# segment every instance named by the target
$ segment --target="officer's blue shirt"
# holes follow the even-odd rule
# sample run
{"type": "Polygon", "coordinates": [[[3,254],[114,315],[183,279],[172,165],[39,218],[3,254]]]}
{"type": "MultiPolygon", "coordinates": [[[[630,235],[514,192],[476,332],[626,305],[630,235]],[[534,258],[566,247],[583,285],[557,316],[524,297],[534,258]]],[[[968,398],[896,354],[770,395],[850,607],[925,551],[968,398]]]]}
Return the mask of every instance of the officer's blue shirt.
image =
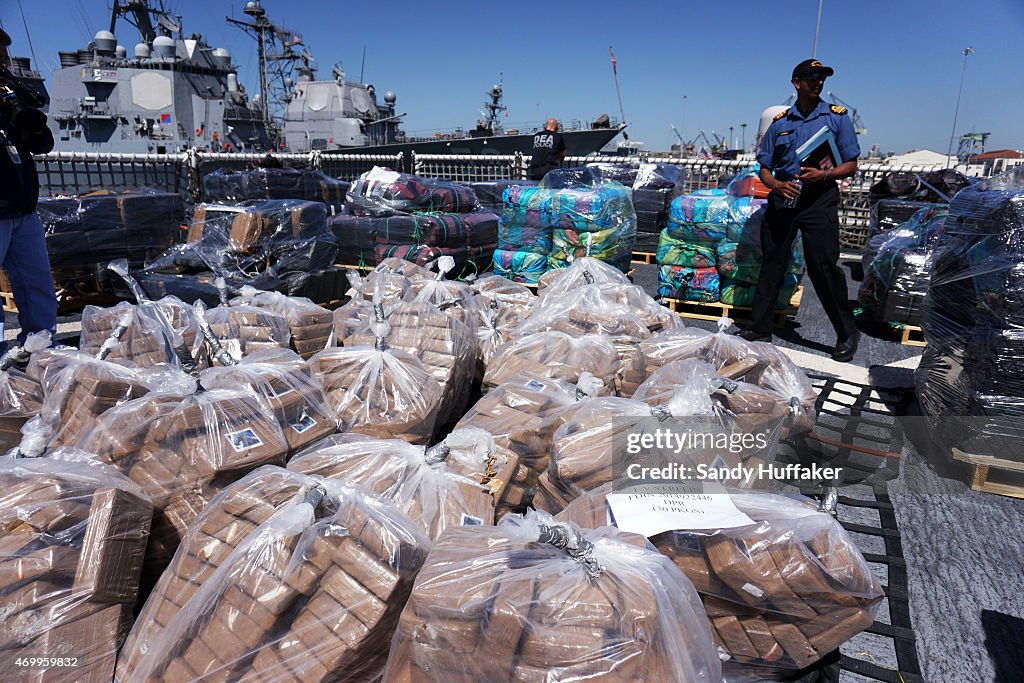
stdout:
{"type": "Polygon", "coordinates": [[[835,113],[830,104],[821,100],[805,118],[795,106],[790,107],[784,116],[773,121],[764,135],[756,159],[762,166],[774,171],[775,178],[783,182],[794,178],[800,174],[800,164],[796,156],[796,150],[819,131],[826,124],[832,132],[843,163],[858,158],[860,154],[860,148],[852,122],[846,113],[835,113]]]}

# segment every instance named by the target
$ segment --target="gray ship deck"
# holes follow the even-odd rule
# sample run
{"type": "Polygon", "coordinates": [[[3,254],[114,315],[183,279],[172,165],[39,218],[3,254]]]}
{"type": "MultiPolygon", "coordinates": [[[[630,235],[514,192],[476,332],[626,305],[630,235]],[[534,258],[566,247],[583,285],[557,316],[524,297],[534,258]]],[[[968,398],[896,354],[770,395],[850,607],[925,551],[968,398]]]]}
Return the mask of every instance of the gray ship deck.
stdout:
{"type": "MultiPolygon", "coordinates": [[[[840,683],[859,683],[867,681],[956,683],[982,681],[1009,683],[1024,680],[1024,527],[1024,501],[974,492],[966,485],[966,473],[929,443],[918,422],[903,417],[918,415],[912,376],[922,350],[865,334],[854,362],[840,365],[827,357],[835,338],[812,287],[806,288],[797,318],[777,334],[776,342],[813,376],[822,395],[818,432],[834,431],[837,440],[850,441],[850,414],[862,415],[859,425],[870,426],[864,442],[877,450],[900,452],[900,458],[884,458],[838,450],[827,455],[858,473],[861,483],[842,489],[838,516],[886,587],[887,600],[880,609],[875,626],[842,647],[840,683]]],[[[653,294],[657,287],[655,266],[637,266],[635,281],[653,294]]],[[[852,299],[859,284],[852,278],[859,256],[844,260],[852,299]]],[[[77,336],[77,320],[61,319],[61,333],[77,336]]],[[[17,335],[17,317],[8,313],[5,338],[17,335]]],[[[714,329],[712,322],[686,321],[693,325],[714,329]]]]}

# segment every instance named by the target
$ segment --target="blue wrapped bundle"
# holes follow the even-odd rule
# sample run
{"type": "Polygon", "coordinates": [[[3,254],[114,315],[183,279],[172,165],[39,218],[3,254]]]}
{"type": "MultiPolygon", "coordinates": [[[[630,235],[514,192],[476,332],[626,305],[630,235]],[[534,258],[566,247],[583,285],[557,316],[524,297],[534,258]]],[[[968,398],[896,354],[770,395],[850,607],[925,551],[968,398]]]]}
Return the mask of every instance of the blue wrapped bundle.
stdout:
{"type": "Polygon", "coordinates": [[[659,265],[679,265],[694,268],[702,268],[715,267],[717,258],[715,249],[704,244],[689,242],[673,238],[666,229],[662,234],[658,245],[656,257],[659,265]]]}
{"type": "Polygon", "coordinates": [[[513,281],[531,284],[537,284],[538,280],[547,270],[548,260],[546,255],[524,251],[514,251],[498,249],[493,254],[494,273],[513,281]]]}
{"type": "Polygon", "coordinates": [[[607,182],[593,188],[588,187],[560,189],[553,195],[551,208],[556,228],[589,231],[620,227],[633,216],[635,233],[635,214],[630,197],[630,191],[618,182],[607,182]]]}
{"type": "Polygon", "coordinates": [[[504,251],[518,251],[531,252],[545,256],[550,252],[552,245],[551,225],[554,221],[552,213],[552,199],[554,191],[544,188],[529,186],[514,186],[506,189],[503,193],[504,210],[500,219],[498,229],[498,248],[504,251]]]}
{"type": "Polygon", "coordinates": [[[730,221],[730,209],[734,198],[719,189],[700,190],[678,197],[671,202],[669,219],[678,223],[724,223],[730,221]]]}
{"type": "Polygon", "coordinates": [[[720,294],[719,290],[720,286],[719,275],[715,268],[702,268],[696,269],[683,266],[664,265],[659,268],[659,287],[658,292],[660,296],[698,302],[718,302],[720,294]]]}

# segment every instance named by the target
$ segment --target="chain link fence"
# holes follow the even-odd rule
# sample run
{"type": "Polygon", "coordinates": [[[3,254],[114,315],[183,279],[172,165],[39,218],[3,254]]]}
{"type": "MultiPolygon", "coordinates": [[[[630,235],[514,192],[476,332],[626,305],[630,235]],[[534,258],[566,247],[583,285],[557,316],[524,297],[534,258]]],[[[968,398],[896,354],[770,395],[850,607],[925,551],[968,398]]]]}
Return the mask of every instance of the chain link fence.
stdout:
{"type": "MultiPolygon", "coordinates": [[[[218,168],[241,169],[260,164],[266,157],[258,154],[203,154],[192,151],[182,154],[162,155],[79,153],[56,152],[36,157],[42,196],[80,194],[101,189],[149,188],[182,193],[192,202],[202,201],[202,176],[218,168]]],[[[275,158],[286,165],[297,165],[318,169],[335,178],[350,181],[377,165],[425,177],[442,178],[465,183],[506,179],[525,179],[530,157],[519,153],[512,155],[421,155],[413,153],[409,159],[396,155],[325,154],[317,151],[307,154],[275,154],[275,158]]],[[[842,183],[840,205],[840,242],[844,249],[863,249],[870,236],[869,188],[887,173],[894,171],[923,172],[935,170],[941,166],[892,166],[881,164],[863,164],[854,177],[842,183]]],[[[716,187],[725,179],[750,166],[752,162],[738,160],[690,159],[645,157],[640,159],[581,157],[567,157],[561,165],[568,168],[581,166],[598,160],[611,163],[631,163],[652,162],[682,166],[683,192],[716,187]]]]}

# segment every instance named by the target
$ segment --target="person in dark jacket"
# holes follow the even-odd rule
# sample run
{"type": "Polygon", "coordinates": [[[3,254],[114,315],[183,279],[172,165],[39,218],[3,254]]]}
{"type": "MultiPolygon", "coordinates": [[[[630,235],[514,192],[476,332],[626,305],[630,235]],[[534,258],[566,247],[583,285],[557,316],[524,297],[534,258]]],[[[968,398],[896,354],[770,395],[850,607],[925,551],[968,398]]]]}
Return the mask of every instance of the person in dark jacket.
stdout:
{"type": "Polygon", "coordinates": [[[534,135],[531,160],[529,168],[529,179],[540,181],[548,171],[558,167],[559,162],[565,157],[566,148],[563,136],[558,130],[558,120],[551,118],[546,121],[545,129],[534,135]]]}
{"type": "MultiPolygon", "coordinates": [[[[10,73],[8,51],[11,41],[10,36],[0,29],[0,263],[7,272],[18,311],[20,329],[18,343],[23,344],[28,334],[45,330],[55,334],[57,303],[42,224],[36,211],[39,188],[38,178],[32,155],[50,152],[54,145],[52,134],[46,125],[46,116],[37,108],[42,104],[37,95],[10,73]]],[[[6,350],[6,343],[0,343],[0,349],[6,350]]],[[[0,341],[3,326],[0,318],[0,341]]]]}

